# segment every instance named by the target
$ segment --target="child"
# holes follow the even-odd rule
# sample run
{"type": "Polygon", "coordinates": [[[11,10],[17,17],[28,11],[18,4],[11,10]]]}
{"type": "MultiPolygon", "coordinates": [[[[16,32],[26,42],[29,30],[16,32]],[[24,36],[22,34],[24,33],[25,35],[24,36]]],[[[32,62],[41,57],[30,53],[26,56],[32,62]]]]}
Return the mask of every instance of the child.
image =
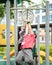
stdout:
{"type": "MultiPolygon", "coordinates": [[[[34,65],[33,54],[32,55],[32,50],[34,46],[34,44],[36,41],[36,39],[31,27],[30,22],[27,22],[27,23],[24,30],[25,30],[25,32],[23,36],[23,39],[21,43],[20,49],[21,49],[18,53],[17,58],[16,56],[16,61],[17,65],[22,65],[23,60],[24,61],[28,63],[30,64],[28,65],[34,65]]],[[[21,36],[22,38],[22,35],[21,36]]]]}

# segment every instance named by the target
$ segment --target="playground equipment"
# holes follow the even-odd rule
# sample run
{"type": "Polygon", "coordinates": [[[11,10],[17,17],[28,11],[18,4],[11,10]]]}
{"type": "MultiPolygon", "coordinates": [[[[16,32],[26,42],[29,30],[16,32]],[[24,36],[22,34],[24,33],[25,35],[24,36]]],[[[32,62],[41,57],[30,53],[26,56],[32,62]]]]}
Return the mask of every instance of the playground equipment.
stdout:
{"type": "MultiPolygon", "coordinates": [[[[47,54],[43,51],[40,51],[40,65],[43,61],[42,57],[45,57],[46,55],[47,54]]],[[[10,59],[13,55],[14,57],[15,51],[14,50],[10,52],[10,59]]],[[[52,62],[52,57],[50,55],[49,57],[49,61],[52,62]]],[[[6,60],[7,59],[6,54],[3,58],[6,60]]]]}
{"type": "MultiPolygon", "coordinates": [[[[46,8],[39,8],[31,7],[27,9],[32,10],[46,10],[46,25],[45,23],[46,29],[46,65],[49,65],[49,1],[46,1],[46,8]]],[[[6,23],[6,27],[7,29],[6,30],[7,34],[6,32],[6,36],[7,50],[7,60],[5,61],[7,61],[6,64],[6,65],[10,65],[10,35],[9,37],[10,33],[10,21],[9,23],[10,19],[10,1],[8,0],[7,0],[6,5],[6,18],[7,16],[6,21],[7,21],[6,23]]],[[[18,26],[16,25],[17,23],[17,10],[23,9],[21,10],[28,10],[25,8],[21,7],[17,7],[17,2],[16,4],[17,0],[14,0],[14,8],[11,8],[12,9],[14,10],[14,22],[15,20],[14,25],[14,32],[15,38],[14,36],[15,43],[14,41],[15,45],[15,58],[16,56],[17,51],[18,49],[17,47],[18,43],[17,45],[18,37],[18,26]]],[[[37,46],[38,58],[38,65],[40,65],[40,60],[39,62],[40,56],[40,47],[39,34],[40,23],[39,25],[40,22],[39,21],[39,17],[38,15],[38,19],[37,23],[38,21],[37,28],[38,31],[37,36],[37,44],[38,48],[37,46]]]]}

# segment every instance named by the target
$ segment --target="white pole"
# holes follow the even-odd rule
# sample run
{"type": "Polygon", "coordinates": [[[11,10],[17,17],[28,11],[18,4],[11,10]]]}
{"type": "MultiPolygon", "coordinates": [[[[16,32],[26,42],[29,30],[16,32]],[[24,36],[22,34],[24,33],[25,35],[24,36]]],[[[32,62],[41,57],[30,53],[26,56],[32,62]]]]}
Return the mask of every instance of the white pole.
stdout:
{"type": "Polygon", "coordinates": [[[37,47],[38,59],[38,65],[40,65],[40,38],[39,33],[40,29],[40,25],[39,14],[37,17],[37,24],[38,22],[37,27],[37,47]]]}
{"type": "Polygon", "coordinates": [[[17,8],[17,0],[14,0],[14,9],[15,9],[14,12],[14,40],[15,52],[15,58],[18,51],[18,43],[17,45],[18,39],[18,33],[17,22],[17,10],[15,8],[17,8]]]}
{"type": "Polygon", "coordinates": [[[7,45],[6,52],[7,58],[6,65],[10,65],[10,1],[8,0],[6,2],[6,47],[7,45]]]}
{"type": "Polygon", "coordinates": [[[46,1],[46,36],[45,34],[46,39],[45,37],[46,43],[46,65],[49,65],[49,45],[50,41],[49,36],[50,38],[49,33],[49,1],[46,1]]]}

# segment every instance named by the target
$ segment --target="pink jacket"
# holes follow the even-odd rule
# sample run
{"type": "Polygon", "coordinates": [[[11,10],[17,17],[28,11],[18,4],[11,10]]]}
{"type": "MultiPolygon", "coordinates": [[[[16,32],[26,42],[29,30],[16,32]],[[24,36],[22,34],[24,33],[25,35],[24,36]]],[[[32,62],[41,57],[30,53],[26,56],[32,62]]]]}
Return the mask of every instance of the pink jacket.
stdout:
{"type": "Polygon", "coordinates": [[[33,34],[26,34],[24,37],[23,41],[21,45],[21,49],[27,48],[31,48],[32,49],[33,48],[36,41],[35,35],[33,34]]]}

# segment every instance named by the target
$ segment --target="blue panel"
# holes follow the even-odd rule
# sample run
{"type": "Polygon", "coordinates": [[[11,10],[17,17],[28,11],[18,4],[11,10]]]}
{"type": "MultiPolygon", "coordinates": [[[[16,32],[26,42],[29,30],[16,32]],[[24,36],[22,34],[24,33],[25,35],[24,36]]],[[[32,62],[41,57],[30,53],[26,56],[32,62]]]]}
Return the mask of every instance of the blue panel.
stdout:
{"type": "Polygon", "coordinates": [[[46,21],[46,17],[44,16],[42,16],[42,22],[45,22],[46,21]]]}
{"type": "Polygon", "coordinates": [[[52,21],[52,15],[50,15],[49,18],[50,21],[52,21]]]}

